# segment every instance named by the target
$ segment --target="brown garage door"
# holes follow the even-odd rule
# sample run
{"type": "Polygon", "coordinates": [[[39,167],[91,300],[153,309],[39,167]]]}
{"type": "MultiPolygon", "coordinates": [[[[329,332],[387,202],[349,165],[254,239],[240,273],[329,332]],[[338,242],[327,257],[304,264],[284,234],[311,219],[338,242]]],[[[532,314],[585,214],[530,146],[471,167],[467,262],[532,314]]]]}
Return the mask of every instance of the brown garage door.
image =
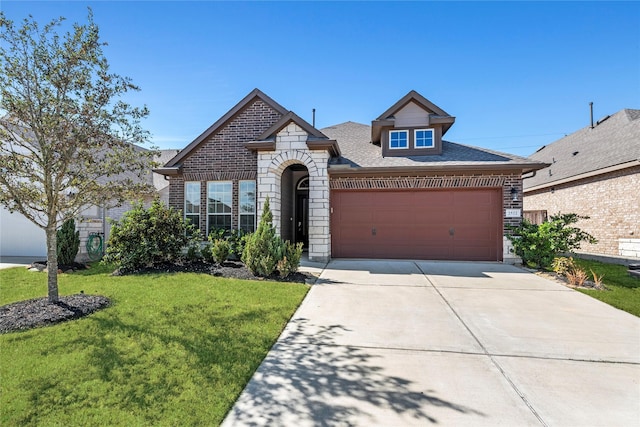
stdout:
{"type": "Polygon", "coordinates": [[[331,192],[331,208],[332,257],[395,258],[447,260],[489,260],[494,261],[502,259],[502,198],[500,189],[475,189],[471,190],[373,190],[369,191],[335,190],[331,192]]]}

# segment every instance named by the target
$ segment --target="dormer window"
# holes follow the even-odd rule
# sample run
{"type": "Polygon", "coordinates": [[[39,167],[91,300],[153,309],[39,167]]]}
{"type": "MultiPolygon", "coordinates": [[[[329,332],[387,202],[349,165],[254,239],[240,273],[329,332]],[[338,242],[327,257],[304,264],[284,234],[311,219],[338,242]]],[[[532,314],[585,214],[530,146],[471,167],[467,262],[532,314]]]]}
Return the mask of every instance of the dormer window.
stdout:
{"type": "Polygon", "coordinates": [[[393,130],[389,132],[389,147],[392,149],[408,149],[408,131],[404,130],[397,131],[393,130]]]}
{"type": "Polygon", "coordinates": [[[414,140],[415,148],[431,148],[435,147],[433,129],[415,129],[414,140]]]}

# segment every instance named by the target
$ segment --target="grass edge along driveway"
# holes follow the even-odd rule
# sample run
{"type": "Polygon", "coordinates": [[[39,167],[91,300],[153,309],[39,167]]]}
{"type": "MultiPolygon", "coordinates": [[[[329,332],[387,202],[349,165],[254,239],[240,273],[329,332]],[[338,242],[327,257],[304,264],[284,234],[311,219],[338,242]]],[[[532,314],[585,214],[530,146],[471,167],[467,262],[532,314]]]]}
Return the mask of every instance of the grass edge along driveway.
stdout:
{"type": "MultiPolygon", "coordinates": [[[[220,423],[310,288],[303,284],[237,280],[190,273],[112,277],[106,267],[95,267],[87,271],[60,275],[60,295],[67,295],[81,292],[106,296],[112,300],[112,306],[81,319],[43,328],[0,335],[0,425],[215,425],[220,423]]],[[[46,275],[21,268],[0,270],[0,305],[46,295],[46,275]]]]}

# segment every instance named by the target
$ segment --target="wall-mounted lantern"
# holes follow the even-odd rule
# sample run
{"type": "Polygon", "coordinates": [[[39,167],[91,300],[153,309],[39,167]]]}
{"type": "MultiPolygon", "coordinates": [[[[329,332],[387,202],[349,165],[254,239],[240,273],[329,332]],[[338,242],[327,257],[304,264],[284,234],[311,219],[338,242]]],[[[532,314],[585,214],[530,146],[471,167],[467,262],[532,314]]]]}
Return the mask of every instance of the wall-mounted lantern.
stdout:
{"type": "Polygon", "coordinates": [[[513,202],[518,201],[518,192],[516,188],[515,187],[511,187],[510,192],[512,200],[513,202]]]}

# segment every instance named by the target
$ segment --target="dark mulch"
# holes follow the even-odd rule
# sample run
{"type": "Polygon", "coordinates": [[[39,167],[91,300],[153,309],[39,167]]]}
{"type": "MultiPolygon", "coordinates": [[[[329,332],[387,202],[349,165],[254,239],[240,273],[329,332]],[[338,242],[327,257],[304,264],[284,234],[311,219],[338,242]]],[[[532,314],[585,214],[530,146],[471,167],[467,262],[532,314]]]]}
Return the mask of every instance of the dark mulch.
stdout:
{"type": "Polygon", "coordinates": [[[43,298],[21,301],[0,307],[0,333],[15,331],[50,325],[65,321],[82,317],[104,308],[110,304],[110,300],[103,296],[99,296],[80,294],[59,297],[59,303],[49,303],[48,298],[43,298]]]}
{"type": "Polygon", "coordinates": [[[194,262],[174,263],[164,263],[155,265],[151,267],[147,267],[133,271],[124,271],[118,270],[113,274],[117,276],[131,274],[150,274],[167,273],[188,272],[203,273],[221,277],[249,280],[268,280],[285,282],[306,283],[306,280],[312,276],[301,272],[300,271],[283,278],[276,274],[270,276],[266,278],[253,275],[242,262],[236,261],[226,261],[220,266],[200,261],[192,261],[194,262]]]}
{"type": "MultiPolygon", "coordinates": [[[[71,263],[73,264],[58,264],[58,271],[68,273],[79,270],[83,270],[88,267],[84,264],[76,262],[71,263]]],[[[31,264],[31,267],[36,268],[41,271],[46,270],[47,266],[47,260],[43,261],[36,261],[31,264]]]]}

